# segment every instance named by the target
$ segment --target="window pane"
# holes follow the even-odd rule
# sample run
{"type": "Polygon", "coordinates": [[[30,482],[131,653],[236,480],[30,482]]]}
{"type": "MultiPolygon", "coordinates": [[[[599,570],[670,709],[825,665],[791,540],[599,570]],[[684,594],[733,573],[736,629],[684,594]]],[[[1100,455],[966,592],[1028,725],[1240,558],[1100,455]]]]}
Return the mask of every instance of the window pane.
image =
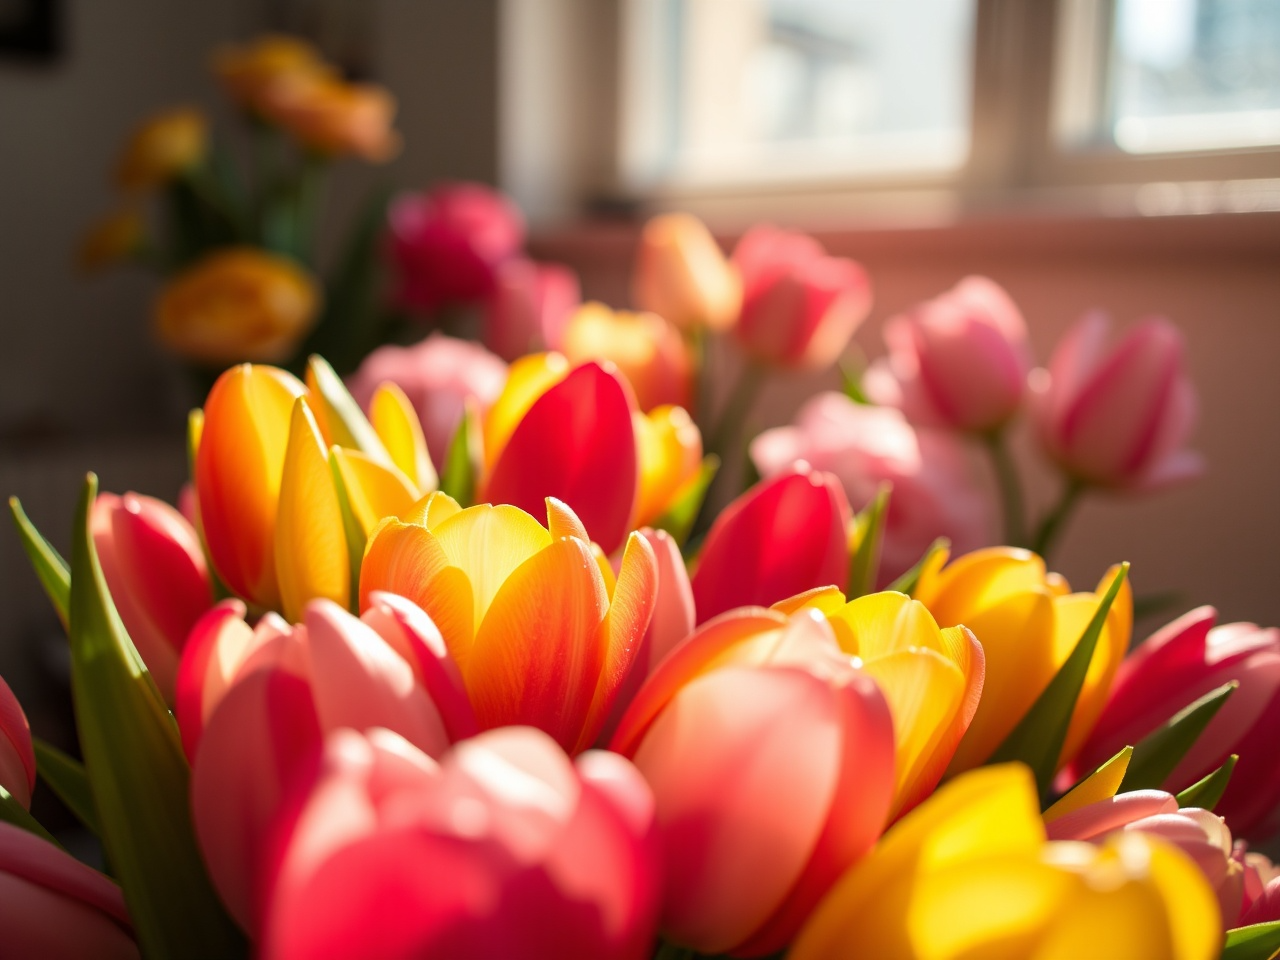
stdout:
{"type": "Polygon", "coordinates": [[[1113,69],[1113,132],[1116,143],[1125,151],[1141,153],[1254,146],[1280,143],[1280,3],[1275,0],[1119,0],[1116,11],[1113,69]]]}
{"type": "Polygon", "coordinates": [[[660,55],[645,56],[638,81],[652,90],[666,121],[649,128],[662,131],[662,149],[650,151],[650,175],[700,180],[761,180],[956,168],[967,154],[974,0],[915,0],[905,3],[876,0],[669,0],[648,4],[648,9],[665,11],[653,30],[660,55]]]}

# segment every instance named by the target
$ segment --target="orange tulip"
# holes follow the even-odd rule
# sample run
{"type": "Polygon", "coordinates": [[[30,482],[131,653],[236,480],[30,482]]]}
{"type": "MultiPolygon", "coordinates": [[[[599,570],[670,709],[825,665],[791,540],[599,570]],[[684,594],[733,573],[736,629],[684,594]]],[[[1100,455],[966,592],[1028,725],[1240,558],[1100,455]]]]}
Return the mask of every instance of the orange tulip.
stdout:
{"type": "Polygon", "coordinates": [[[275,361],[287,359],[317,319],[321,296],[314,279],[293,261],[253,247],[221,249],[196,262],[167,283],[155,306],[155,328],[165,346],[187,359],[218,365],[239,361],[275,361]]]}
{"type": "Polygon", "coordinates": [[[546,527],[516,506],[483,504],[463,510],[443,493],[430,495],[399,519],[387,518],[370,538],[360,575],[360,609],[366,609],[374,591],[398,594],[420,605],[438,626],[461,674],[481,728],[524,723],[546,731],[569,752],[578,753],[595,742],[635,657],[656,603],[658,571],[653,548],[637,533],[629,537],[617,578],[598,562],[583,524],[565,504],[548,497],[546,527]]]}
{"type": "Polygon", "coordinates": [[[736,269],[727,259],[705,225],[688,213],[672,213],[653,218],[645,226],[641,236],[633,277],[633,300],[642,309],[654,312],[685,330],[707,327],[713,330],[724,330],[735,325],[742,300],[742,284],[736,269]]]}
{"type": "Polygon", "coordinates": [[[278,35],[265,35],[243,46],[225,46],[218,49],[213,56],[213,70],[231,98],[247,109],[258,110],[265,92],[273,85],[288,77],[298,75],[333,75],[333,70],[323,60],[312,45],[294,37],[278,35]]]}
{"type": "Polygon", "coordinates": [[[203,160],[207,150],[208,122],[203,113],[193,108],[178,108],[152,117],[138,128],[127,143],[116,169],[116,181],[123,190],[135,192],[160,186],[203,160]]]}
{"type": "Polygon", "coordinates": [[[397,106],[394,98],[385,88],[370,84],[352,84],[321,73],[308,72],[291,74],[267,86],[261,93],[257,107],[264,117],[282,127],[306,147],[324,154],[335,155],[353,154],[370,161],[381,162],[391,159],[400,150],[400,135],[391,128],[397,106]]]}
{"type": "Polygon", "coordinates": [[[688,347],[678,328],[655,313],[614,311],[594,300],[582,306],[572,315],[563,334],[560,349],[573,364],[594,360],[612,361],[632,386],[641,410],[648,411],[662,405],[689,406],[692,398],[693,366],[688,347]]]}

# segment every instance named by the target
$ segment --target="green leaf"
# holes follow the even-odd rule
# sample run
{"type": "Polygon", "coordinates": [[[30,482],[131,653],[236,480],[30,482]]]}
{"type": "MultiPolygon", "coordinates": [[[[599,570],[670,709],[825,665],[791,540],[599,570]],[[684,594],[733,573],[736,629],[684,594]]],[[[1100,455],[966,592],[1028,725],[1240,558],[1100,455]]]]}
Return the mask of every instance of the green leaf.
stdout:
{"type": "Polygon", "coordinates": [[[88,830],[96,836],[101,836],[101,830],[89,780],[83,764],[39,738],[33,738],[33,742],[39,777],[88,830]]]}
{"type": "Polygon", "coordinates": [[[70,594],[70,573],[66,562],[38,531],[26,515],[17,497],[10,497],[9,502],[22,543],[36,574],[65,628],[69,622],[70,594]]]}
{"type": "Polygon", "coordinates": [[[841,375],[843,392],[851,400],[860,405],[872,405],[872,402],[863,389],[860,372],[847,363],[843,362],[839,365],[841,375]]]}
{"type": "Polygon", "coordinates": [[[362,452],[382,465],[390,467],[394,464],[384,445],[369,421],[331,365],[321,356],[313,355],[308,359],[307,384],[318,395],[313,398],[312,403],[319,407],[315,412],[324,424],[331,443],[362,452]]]}
{"type": "Polygon", "coordinates": [[[1195,807],[1212,811],[1223,795],[1229,783],[1231,775],[1238,760],[1238,754],[1232,754],[1221,766],[1208,775],[1177,794],[1176,798],[1180,808],[1195,807]]]}
{"type": "Polygon", "coordinates": [[[1215,714],[1238,687],[1238,681],[1231,681],[1211,691],[1179,711],[1161,726],[1142,739],[1135,747],[1134,755],[1122,785],[1122,790],[1156,789],[1160,787],[1188,752],[1215,714]]]}
{"type": "Polygon", "coordinates": [[[70,627],[73,705],[85,766],[98,816],[105,853],[121,883],[143,954],[154,958],[230,957],[244,955],[245,941],[223,909],[204,869],[190,817],[189,772],[174,720],[128,636],[108,592],[89,528],[90,509],[97,491],[97,477],[88,474],[73,531],[70,627]]]}
{"type": "Polygon", "coordinates": [[[61,844],[1,785],[0,788],[0,821],[6,822],[25,830],[60,848],[61,844]]]}
{"type": "Polygon", "coordinates": [[[945,537],[939,537],[933,541],[919,561],[887,587],[885,590],[899,592],[912,596],[917,586],[921,573],[930,560],[941,551],[946,551],[950,549],[950,540],[945,537]]]}
{"type": "Polygon", "coordinates": [[[873,500],[855,517],[856,543],[846,594],[849,600],[866,595],[874,591],[880,563],[880,556],[889,501],[893,485],[882,482],[873,500]]]}
{"type": "Polygon", "coordinates": [[[1221,960],[1270,960],[1280,952],[1280,920],[1232,929],[1228,931],[1224,947],[1220,956],[1221,960]]]}
{"type": "Polygon", "coordinates": [[[1128,573],[1128,562],[1122,564],[1093,616],[1069,657],[1023,718],[994,752],[987,762],[991,764],[1020,760],[1030,766],[1035,776],[1040,797],[1048,797],[1071,718],[1108,613],[1128,573]]]}
{"type": "Polygon", "coordinates": [[[482,451],[478,412],[473,403],[468,402],[462,419],[449,445],[443,471],[440,477],[440,489],[464,507],[472,505],[476,496],[477,480],[482,451]]]}
{"type": "Polygon", "coordinates": [[[706,498],[707,494],[720,466],[720,459],[714,454],[710,454],[703,459],[696,476],[682,488],[664,513],[654,523],[654,528],[664,530],[673,537],[678,547],[685,544],[706,498]]]}
{"type": "Polygon", "coordinates": [[[350,593],[352,612],[358,614],[360,572],[367,540],[363,526],[355,514],[351,504],[351,497],[335,452],[336,446],[331,449],[328,463],[333,479],[343,523],[344,537],[347,546],[350,577],[350,593]]]}

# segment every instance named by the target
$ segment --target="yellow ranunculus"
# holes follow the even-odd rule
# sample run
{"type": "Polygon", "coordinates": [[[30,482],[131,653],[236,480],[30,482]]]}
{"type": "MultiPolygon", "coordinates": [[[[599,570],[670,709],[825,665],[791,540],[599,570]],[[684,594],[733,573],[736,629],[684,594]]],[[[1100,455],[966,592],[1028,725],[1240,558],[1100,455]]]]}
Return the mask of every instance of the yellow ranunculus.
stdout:
{"type": "Polygon", "coordinates": [[[278,361],[287,359],[316,321],[321,297],[313,278],[295,262],[253,247],[223,249],[208,255],[173,278],[162,291],[155,310],[156,331],[163,344],[190,360],[219,364],[241,361],[278,361]]]}
{"type": "Polygon", "coordinates": [[[266,87],[259,98],[258,109],[265,118],[279,125],[305,146],[320,153],[332,155],[354,154],[370,161],[379,162],[391,159],[400,150],[400,135],[391,127],[397,108],[395,99],[385,88],[371,84],[353,84],[325,74],[303,73],[284,78],[266,87]]]}
{"type": "Polygon", "coordinates": [[[92,273],[127,259],[141,246],[144,236],[144,225],[138,211],[132,208],[124,208],[94,223],[84,235],[77,252],[77,264],[83,272],[92,273]]]}
{"type": "Polygon", "coordinates": [[[264,35],[244,45],[224,46],[215,51],[212,64],[213,70],[231,98],[247,109],[259,111],[265,93],[272,85],[292,76],[305,75],[332,76],[332,67],[325,63],[314,46],[295,37],[280,35],[264,35]]]}
{"type": "Polygon", "coordinates": [[[1029,769],[1012,763],[971,772],[946,785],[890,830],[871,854],[847,872],[810,917],[787,957],[791,960],[841,960],[850,956],[889,960],[1069,960],[1081,957],[1112,957],[1130,960],[1209,960],[1217,955],[1222,935],[1216,899],[1196,864],[1170,844],[1142,833],[1120,834],[1101,845],[1047,842],[1029,769]]]}
{"type": "Polygon", "coordinates": [[[130,138],[116,168],[116,181],[122,189],[133,192],[145,190],[162,185],[203,159],[207,150],[208,138],[208,121],[204,114],[195,108],[178,108],[155,116],[141,125],[130,138]]]}
{"type": "MultiPolygon", "coordinates": [[[[981,704],[949,767],[951,774],[977,766],[988,758],[1024,716],[1071,654],[1116,572],[1114,568],[1105,575],[1096,593],[1072,593],[1064,577],[1047,572],[1042,558],[1028,551],[1003,546],[970,552],[946,566],[947,552],[937,552],[922,571],[915,593],[941,626],[965,625],[982,645],[986,663],[986,677],[981,704]]],[[[1059,760],[1060,767],[1074,756],[1096,723],[1129,642],[1132,623],[1132,599],[1127,579],[1110,610],[1095,650],[1059,760]]]]}

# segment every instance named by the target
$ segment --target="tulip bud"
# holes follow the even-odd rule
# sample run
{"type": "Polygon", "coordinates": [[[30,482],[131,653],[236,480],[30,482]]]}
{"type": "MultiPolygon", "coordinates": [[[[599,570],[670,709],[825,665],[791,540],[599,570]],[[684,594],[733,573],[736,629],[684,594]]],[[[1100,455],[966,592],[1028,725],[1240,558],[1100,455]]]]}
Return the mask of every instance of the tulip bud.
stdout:
{"type": "Polygon", "coordinates": [[[518,257],[504,261],[497,267],[495,289],[486,306],[482,338],[486,347],[505,360],[512,362],[531,352],[561,349],[565,324],[581,302],[578,278],[571,269],[559,264],[542,264],[518,257]]]}
{"type": "Polygon", "coordinates": [[[888,321],[884,334],[890,353],[868,371],[865,387],[876,402],[900,408],[913,423],[979,432],[995,429],[1013,417],[1020,407],[1031,362],[1025,323],[1015,304],[1001,287],[984,277],[969,277],[946,293],[888,321]]]}
{"type": "Polygon", "coordinates": [[[0,677],[0,785],[25,809],[29,809],[36,780],[36,764],[29,725],[24,711],[8,684],[0,677]]]}
{"type": "Polygon", "coordinates": [[[1175,327],[1162,318],[1151,318],[1137,325],[1108,354],[1104,346],[1108,325],[1104,315],[1092,312],[1080,320],[1056,347],[1047,371],[1035,371],[1032,380],[1040,438],[1045,450],[1067,473],[1083,482],[1109,487],[1151,489],[1196,476],[1204,469],[1199,455],[1184,448],[1197,418],[1198,396],[1183,366],[1183,339],[1175,327]]]}
{"type": "Polygon", "coordinates": [[[198,534],[177,510],[160,500],[132,493],[118,496],[104,492],[95,499],[90,521],[95,546],[112,599],[130,637],[166,701],[172,704],[179,659],[190,631],[213,603],[212,583],[198,534]]]}
{"type": "Polygon", "coordinates": [[[179,108],[152,117],[134,131],[118,163],[115,176],[117,183],[124,191],[138,192],[160,186],[202,161],[207,150],[208,122],[203,113],[193,108],[179,108]]]}
{"type": "Polygon", "coordinates": [[[633,387],[640,410],[647,412],[663,405],[690,407],[693,382],[693,366],[688,347],[678,328],[655,313],[633,313],[611,310],[599,302],[591,302],[578,309],[567,322],[560,349],[571,363],[578,364],[593,360],[611,361],[633,387]]]}
{"type": "Polygon", "coordinates": [[[633,300],[640,309],[655,313],[685,331],[704,327],[714,330],[726,330],[736,322],[742,299],[741,281],[735,269],[726,259],[715,240],[702,222],[687,213],[672,213],[652,218],[645,226],[640,239],[633,276],[633,300]]]}
{"type": "Polygon", "coordinates": [[[730,504],[717,518],[708,533],[691,581],[700,624],[732,608],[749,605],[767,605],[818,586],[843,586],[848,578],[849,555],[847,529],[851,521],[849,505],[837,479],[802,462],[771,479],[760,482],[730,504]]]}
{"type": "Polygon", "coordinates": [[[0,822],[0,905],[0,944],[6,957],[48,960],[79,960],[88,956],[100,960],[137,960],[140,955],[122,893],[114,883],[54,845],[8,823],[0,822]]]}
{"type": "Polygon", "coordinates": [[[767,226],[757,226],[741,238],[732,257],[743,278],[743,303],[736,333],[744,349],[760,363],[803,369],[823,369],[836,361],[871,308],[871,286],[865,270],[853,260],[828,256],[817,241],[803,234],[783,231],[767,226]]]}
{"type": "Polygon", "coordinates": [[[879,585],[884,586],[911,568],[939,535],[948,538],[957,554],[973,550],[990,541],[991,518],[988,495],[976,484],[963,444],[947,432],[913,427],[899,410],[858,404],[841,393],[827,392],[808,400],[792,425],[764,431],[750,445],[751,458],[762,477],[772,478],[801,460],[838,478],[852,508],[857,512],[871,503],[884,483],[892,484],[881,550],[879,585]]]}
{"type": "Polygon", "coordinates": [[[479,301],[494,293],[498,266],[515,255],[524,240],[524,222],[517,208],[503,195],[479,183],[445,183],[434,188],[427,194],[403,194],[392,203],[388,216],[393,256],[399,271],[399,301],[406,307],[429,311],[451,301],[479,301]]]}

